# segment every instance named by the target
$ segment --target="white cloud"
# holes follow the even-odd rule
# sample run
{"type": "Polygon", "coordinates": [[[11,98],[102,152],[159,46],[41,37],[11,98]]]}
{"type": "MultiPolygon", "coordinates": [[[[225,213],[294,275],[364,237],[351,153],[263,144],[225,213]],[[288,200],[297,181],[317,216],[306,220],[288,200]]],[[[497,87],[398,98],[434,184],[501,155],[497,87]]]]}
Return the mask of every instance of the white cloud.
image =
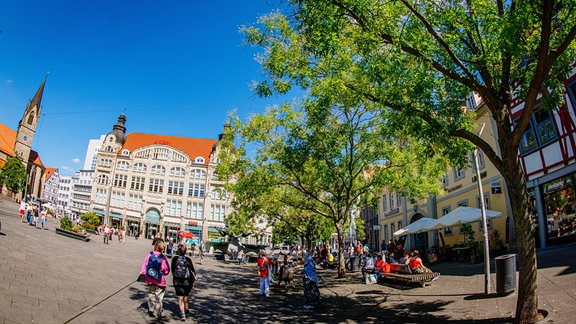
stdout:
{"type": "Polygon", "coordinates": [[[74,158],[73,157],[72,162],[77,164],[81,163],[81,160],[78,158],[74,158]]]}
{"type": "Polygon", "coordinates": [[[7,79],[5,83],[8,85],[12,85],[13,84],[13,80],[9,79],[8,81],[7,79]]]}
{"type": "Polygon", "coordinates": [[[68,171],[72,171],[72,169],[70,167],[66,166],[62,166],[61,169],[64,170],[68,171]]]}

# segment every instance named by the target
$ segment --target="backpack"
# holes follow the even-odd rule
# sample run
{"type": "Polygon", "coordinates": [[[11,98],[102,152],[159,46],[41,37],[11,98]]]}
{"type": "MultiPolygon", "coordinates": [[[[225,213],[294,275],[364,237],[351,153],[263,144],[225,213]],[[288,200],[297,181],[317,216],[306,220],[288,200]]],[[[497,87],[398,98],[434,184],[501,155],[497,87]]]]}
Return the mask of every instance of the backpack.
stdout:
{"type": "Polygon", "coordinates": [[[179,256],[176,262],[176,264],[173,270],[173,272],[174,278],[179,279],[189,279],[190,277],[190,270],[185,256],[179,256]]]}
{"type": "Polygon", "coordinates": [[[161,260],[160,256],[161,255],[157,256],[152,252],[150,252],[150,254],[146,268],[146,275],[154,279],[159,280],[161,276],[160,270],[161,266],[161,260]]]}

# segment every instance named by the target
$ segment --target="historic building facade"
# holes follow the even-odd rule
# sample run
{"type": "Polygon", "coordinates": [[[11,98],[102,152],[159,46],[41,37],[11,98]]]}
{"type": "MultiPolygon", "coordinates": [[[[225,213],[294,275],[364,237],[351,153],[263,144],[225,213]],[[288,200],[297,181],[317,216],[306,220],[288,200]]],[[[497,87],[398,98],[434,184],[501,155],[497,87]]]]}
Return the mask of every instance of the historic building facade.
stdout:
{"type": "MultiPolygon", "coordinates": [[[[219,140],[191,138],[150,134],[134,133],[126,135],[126,116],[122,114],[111,132],[107,134],[97,155],[90,209],[103,218],[104,223],[124,228],[130,233],[149,238],[159,233],[162,237],[170,237],[180,230],[193,233],[197,239],[216,241],[221,239],[219,229],[224,227],[224,220],[229,211],[229,201],[224,188],[224,181],[219,180],[215,170],[218,163],[219,140]]],[[[224,125],[224,133],[230,126],[224,125]]]]}
{"type": "MultiPolygon", "coordinates": [[[[564,102],[556,109],[548,110],[536,108],[529,126],[521,141],[519,152],[519,159],[523,167],[534,210],[534,235],[538,247],[544,247],[576,240],[576,73],[565,80],[564,102]]],[[[468,167],[463,170],[448,170],[442,181],[446,194],[438,197],[431,197],[414,205],[407,203],[405,198],[385,190],[379,206],[379,218],[383,239],[392,239],[394,231],[423,217],[439,218],[459,206],[480,207],[480,197],[478,193],[476,172],[472,160],[468,167]]],[[[488,221],[490,245],[494,245],[498,239],[506,246],[515,246],[514,224],[505,181],[491,163],[479,153],[480,178],[483,185],[484,200],[486,208],[502,212],[502,216],[488,221]]],[[[407,245],[429,249],[433,247],[451,246],[462,243],[464,239],[461,226],[425,233],[409,235],[407,239],[407,245]]],[[[476,95],[471,94],[467,101],[468,109],[475,110],[478,125],[486,125],[482,135],[494,148],[497,140],[496,126],[488,110],[476,95]]],[[[522,112],[523,106],[522,101],[516,101],[512,111],[511,128],[522,112]]],[[[482,227],[478,222],[473,228],[477,234],[476,239],[482,241],[482,227]]],[[[544,91],[538,100],[543,99],[544,91]]]]}

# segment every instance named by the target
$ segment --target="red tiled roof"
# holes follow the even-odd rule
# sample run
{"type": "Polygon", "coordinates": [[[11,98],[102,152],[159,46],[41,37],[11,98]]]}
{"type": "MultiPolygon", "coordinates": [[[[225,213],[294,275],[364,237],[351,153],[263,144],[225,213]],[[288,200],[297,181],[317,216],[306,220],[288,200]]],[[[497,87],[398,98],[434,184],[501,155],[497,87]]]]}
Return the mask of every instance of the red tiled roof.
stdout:
{"type": "Polygon", "coordinates": [[[32,150],[30,151],[29,164],[30,162],[45,169],[45,167],[42,162],[39,155],[36,151],[32,150]]]}
{"type": "Polygon", "coordinates": [[[46,168],[45,171],[45,178],[46,180],[50,179],[50,178],[54,173],[57,169],[55,168],[46,168]]]}
{"type": "Polygon", "coordinates": [[[16,141],[16,138],[17,132],[13,130],[7,126],[1,123],[0,124],[0,150],[9,156],[14,156],[14,145],[16,141]]]}
{"type": "Polygon", "coordinates": [[[122,150],[127,149],[132,153],[137,149],[152,145],[158,145],[158,144],[170,146],[185,153],[193,162],[195,158],[200,156],[204,158],[206,166],[208,164],[213,145],[219,141],[217,140],[181,137],[175,136],[170,136],[151,134],[135,133],[131,133],[126,136],[126,141],[122,149],[122,150]]]}

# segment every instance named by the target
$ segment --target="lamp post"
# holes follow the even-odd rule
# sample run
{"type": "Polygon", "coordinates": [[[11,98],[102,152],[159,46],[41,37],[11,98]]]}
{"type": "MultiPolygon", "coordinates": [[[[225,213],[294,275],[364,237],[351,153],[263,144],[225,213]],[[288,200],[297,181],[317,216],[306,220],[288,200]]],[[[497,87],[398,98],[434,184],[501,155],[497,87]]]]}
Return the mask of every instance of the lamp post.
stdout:
{"type": "MultiPolygon", "coordinates": [[[[480,149],[477,146],[474,150],[474,163],[476,170],[477,182],[480,199],[480,204],[482,219],[484,242],[484,260],[485,294],[490,294],[490,284],[489,280],[490,270],[490,260],[489,251],[488,230],[487,225],[486,210],[484,200],[484,196],[478,157],[480,149]]],[[[480,137],[485,127],[485,123],[483,123],[478,135],[480,137]]]]}

